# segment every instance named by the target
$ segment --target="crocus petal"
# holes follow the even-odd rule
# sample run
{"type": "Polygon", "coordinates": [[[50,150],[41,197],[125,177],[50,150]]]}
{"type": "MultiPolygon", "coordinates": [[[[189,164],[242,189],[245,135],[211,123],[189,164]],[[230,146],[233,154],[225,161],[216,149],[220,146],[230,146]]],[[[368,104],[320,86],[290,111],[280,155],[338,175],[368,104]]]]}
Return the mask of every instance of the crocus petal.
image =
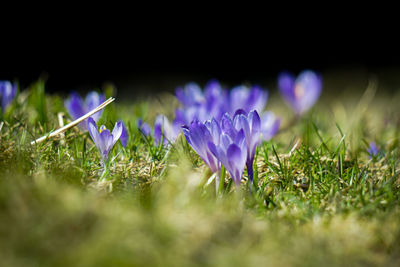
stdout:
{"type": "Polygon", "coordinates": [[[138,122],[138,126],[137,126],[138,128],[146,137],[151,135],[152,130],[149,124],[145,123],[142,119],[139,119],[138,122]]]}
{"type": "Polygon", "coordinates": [[[163,115],[158,115],[155,120],[154,133],[154,137],[157,145],[161,141],[162,136],[163,138],[163,145],[167,145],[169,142],[173,142],[176,138],[180,132],[180,128],[179,130],[174,127],[170,123],[167,117],[163,115]]]}
{"type": "Polygon", "coordinates": [[[109,130],[107,129],[106,129],[102,131],[101,132],[99,135],[100,142],[99,142],[98,146],[97,146],[101,154],[105,160],[107,160],[109,151],[110,151],[113,145],[113,137],[109,130]]]}
{"type": "Polygon", "coordinates": [[[248,140],[250,137],[250,128],[249,123],[246,116],[240,114],[234,117],[234,125],[236,130],[238,131],[242,129],[243,129],[245,135],[248,140]]]}
{"type": "Polygon", "coordinates": [[[249,126],[250,126],[252,131],[259,132],[261,127],[261,120],[259,115],[257,111],[253,110],[254,111],[250,111],[250,113],[248,115],[249,126]]]}
{"type": "Polygon", "coordinates": [[[72,94],[71,92],[69,99],[68,98],[65,102],[65,106],[68,112],[74,120],[78,119],[79,118],[85,114],[85,111],[83,101],[79,94],[78,94],[74,92],[72,94]]]}
{"type": "Polygon", "coordinates": [[[172,142],[174,142],[181,132],[181,129],[182,125],[178,124],[173,124],[171,125],[170,123],[170,129],[171,133],[169,139],[172,142]]]}
{"type": "Polygon", "coordinates": [[[220,145],[222,149],[226,151],[230,144],[233,143],[232,138],[228,135],[224,133],[222,133],[220,139],[220,145]]]}
{"type": "Polygon", "coordinates": [[[208,148],[211,153],[221,162],[221,164],[225,166],[225,168],[229,168],[230,164],[229,166],[228,158],[226,152],[227,151],[223,149],[219,146],[216,146],[214,143],[210,142],[208,142],[208,148]]]}
{"type": "Polygon", "coordinates": [[[206,163],[209,167],[212,172],[215,173],[219,171],[220,169],[220,164],[218,160],[216,158],[212,153],[212,152],[208,150],[206,154],[207,161],[206,161],[203,159],[205,162],[208,162],[208,164],[206,163]]]}
{"type": "Polygon", "coordinates": [[[228,108],[228,102],[230,101],[226,101],[227,97],[227,91],[223,89],[217,80],[211,80],[206,84],[204,93],[205,95],[205,107],[203,107],[207,112],[208,118],[205,119],[215,118],[219,120],[221,118],[222,114],[228,111],[227,106],[228,108]]]}
{"type": "Polygon", "coordinates": [[[278,86],[280,91],[284,98],[290,102],[291,101],[293,101],[294,97],[293,91],[295,84],[295,78],[291,73],[285,72],[283,72],[279,74],[278,79],[278,86]]]}
{"type": "Polygon", "coordinates": [[[265,112],[262,114],[261,121],[261,129],[262,139],[266,141],[268,141],[274,136],[275,136],[278,131],[280,126],[281,120],[280,118],[276,118],[275,115],[271,112],[265,112]]]}
{"type": "Polygon", "coordinates": [[[104,102],[105,98],[104,94],[100,94],[94,91],[93,91],[89,93],[88,93],[85,99],[85,104],[87,107],[88,111],[89,111],[95,108],[100,105],[100,104],[104,102]]]}
{"type": "Polygon", "coordinates": [[[204,101],[204,97],[202,92],[200,88],[197,84],[193,83],[189,83],[183,88],[180,87],[176,89],[176,96],[183,106],[190,106],[204,101]]]}
{"type": "Polygon", "coordinates": [[[379,148],[375,142],[371,142],[369,145],[369,149],[368,147],[367,152],[369,153],[370,157],[375,157],[377,156],[379,152],[379,148]]]}
{"type": "Polygon", "coordinates": [[[251,133],[250,134],[250,139],[248,144],[249,146],[249,157],[255,158],[254,157],[256,147],[260,141],[261,125],[261,120],[259,116],[257,111],[254,110],[250,112],[248,116],[248,120],[250,128],[251,133]]]}
{"type": "Polygon", "coordinates": [[[204,123],[211,135],[213,143],[214,143],[217,145],[218,145],[220,140],[220,136],[222,132],[220,127],[217,121],[213,118],[212,120],[207,121],[204,123]]]}
{"type": "Polygon", "coordinates": [[[232,89],[230,93],[230,104],[231,114],[237,110],[238,109],[243,109],[245,108],[245,104],[244,104],[247,99],[248,93],[248,88],[244,86],[237,86],[232,89]]]}
{"type": "Polygon", "coordinates": [[[128,136],[126,129],[122,121],[120,119],[115,125],[113,130],[112,133],[113,138],[112,139],[112,146],[119,140],[122,135],[125,130],[124,143],[121,139],[122,146],[123,145],[125,148],[127,140],[128,136]]]}
{"type": "Polygon", "coordinates": [[[188,126],[182,126],[182,131],[186,139],[189,144],[189,145],[193,146],[192,145],[190,134],[190,131],[188,126]]]}
{"type": "Polygon", "coordinates": [[[246,146],[246,137],[243,129],[241,129],[237,134],[235,138],[234,143],[238,145],[241,148],[245,148],[246,146]]]}
{"type": "Polygon", "coordinates": [[[253,86],[250,91],[247,98],[246,105],[247,106],[243,107],[248,113],[251,110],[256,110],[259,112],[263,111],[267,102],[268,97],[268,93],[258,86],[253,86]]]}
{"type": "Polygon", "coordinates": [[[211,135],[206,126],[198,121],[193,121],[190,126],[189,131],[190,129],[190,136],[191,142],[193,147],[199,155],[205,155],[207,151],[206,152],[207,146],[207,142],[212,140],[212,139],[211,135]]]}
{"type": "Polygon", "coordinates": [[[235,118],[235,117],[239,115],[243,115],[247,117],[247,115],[248,115],[246,111],[242,109],[237,109],[239,110],[236,110],[233,117],[235,118]]]}
{"type": "Polygon", "coordinates": [[[213,80],[211,81],[210,81],[206,84],[204,93],[206,101],[207,108],[208,110],[212,110],[215,106],[219,104],[219,100],[220,100],[224,93],[218,81],[214,80],[213,80]]]}
{"type": "Polygon", "coordinates": [[[220,169],[220,165],[217,160],[209,149],[208,147],[208,143],[211,143],[212,138],[210,133],[207,127],[202,123],[198,121],[193,121],[189,127],[185,126],[182,127],[182,131],[189,144],[197,153],[211,170],[212,172],[216,172],[220,169]]]}
{"type": "MultiPolygon", "coordinates": [[[[96,92],[90,92],[86,97],[84,102],[80,95],[75,92],[71,92],[69,99],[65,100],[65,106],[67,110],[71,117],[75,120],[79,118],[92,110],[97,107],[103,102],[104,102],[105,98],[103,94],[100,95],[96,92]]],[[[100,117],[102,113],[102,110],[90,116],[97,122],[100,117]]],[[[87,125],[85,122],[80,123],[80,127],[85,130],[87,125]]]]}
{"type": "MultiPolygon", "coordinates": [[[[255,129],[250,128],[250,124],[247,117],[241,114],[235,116],[234,121],[235,127],[237,131],[243,131],[247,147],[247,154],[248,160],[250,160],[254,157],[256,146],[258,143],[260,134],[259,129],[259,121],[258,124],[258,130],[256,129],[257,127],[257,123],[255,120],[254,122],[256,125],[255,129]]],[[[240,137],[239,132],[236,137],[236,138],[240,137]]],[[[234,143],[238,143],[237,139],[234,143]]],[[[252,115],[252,117],[254,116],[256,115],[252,115]]]]}
{"type": "Polygon", "coordinates": [[[190,83],[185,86],[185,88],[186,94],[188,99],[189,99],[195,103],[199,103],[203,101],[204,99],[204,97],[200,87],[195,83],[190,83]]]}
{"type": "Polygon", "coordinates": [[[10,104],[11,102],[14,98],[16,94],[17,88],[16,84],[11,84],[11,82],[7,81],[0,81],[0,91],[1,107],[3,112],[5,111],[10,104]]]}
{"type": "Polygon", "coordinates": [[[219,157],[219,153],[218,152],[217,147],[213,142],[209,141],[207,144],[208,147],[210,151],[214,156],[219,157]]]}
{"type": "Polygon", "coordinates": [[[155,123],[154,126],[154,140],[156,144],[156,145],[160,144],[160,143],[162,139],[162,134],[163,122],[162,117],[156,117],[155,123]]]}
{"type": "Polygon", "coordinates": [[[207,100],[207,101],[212,98],[219,97],[222,89],[220,83],[216,80],[210,80],[205,86],[205,88],[204,93],[207,100]]]}
{"type": "Polygon", "coordinates": [[[222,132],[226,133],[227,134],[232,138],[233,138],[236,136],[237,132],[234,127],[233,123],[231,119],[227,113],[226,113],[222,116],[221,123],[221,128],[222,132]]]}
{"type": "Polygon", "coordinates": [[[175,118],[173,122],[173,126],[179,128],[185,125],[188,125],[191,121],[189,122],[184,111],[181,109],[176,109],[175,112],[175,118]]]}
{"type": "Polygon", "coordinates": [[[93,118],[89,117],[87,121],[87,128],[92,139],[96,146],[98,146],[100,144],[101,140],[100,141],[99,131],[95,121],[94,122],[93,118]]]}
{"type": "Polygon", "coordinates": [[[242,177],[245,164],[245,160],[246,158],[244,155],[247,153],[240,149],[238,145],[234,144],[232,144],[228,147],[227,154],[228,156],[229,154],[229,167],[227,167],[228,170],[230,174],[236,185],[237,186],[239,186],[241,181],[241,177],[242,177]]]}
{"type": "MultiPolygon", "coordinates": [[[[104,102],[105,101],[105,97],[104,94],[100,94],[96,92],[93,91],[93,92],[88,93],[85,99],[85,106],[86,110],[85,111],[86,113],[94,109],[104,102]]],[[[102,114],[103,110],[100,111],[92,115],[93,119],[97,122],[100,118],[102,114]]]]}
{"type": "Polygon", "coordinates": [[[186,100],[185,93],[182,87],[177,87],[175,90],[175,95],[178,100],[181,104],[184,104],[186,100]]]}
{"type": "Polygon", "coordinates": [[[322,81],[321,77],[314,72],[309,70],[301,72],[296,80],[295,89],[295,95],[298,101],[298,105],[297,106],[299,113],[303,113],[312,107],[318,99],[320,95],[322,87],[322,81]]]}

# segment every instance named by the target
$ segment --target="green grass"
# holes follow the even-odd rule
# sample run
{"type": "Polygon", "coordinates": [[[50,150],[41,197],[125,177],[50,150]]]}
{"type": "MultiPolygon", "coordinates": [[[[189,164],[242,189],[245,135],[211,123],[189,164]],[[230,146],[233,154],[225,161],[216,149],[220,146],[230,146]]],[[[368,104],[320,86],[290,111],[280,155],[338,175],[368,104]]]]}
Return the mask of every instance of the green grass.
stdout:
{"type": "MultiPolygon", "coordinates": [[[[143,117],[151,124],[157,112],[172,114],[176,102],[171,96],[163,95],[158,98],[171,105],[162,105],[157,99],[130,103],[115,103],[106,108],[100,122],[111,128],[118,118],[122,118],[128,126],[130,137],[128,147],[123,149],[119,142],[110,155],[114,158],[107,180],[99,181],[101,174],[100,157],[88,134],[75,129],[67,131],[64,137],[53,139],[37,145],[30,145],[31,141],[58,127],[57,113],[65,111],[61,96],[44,96],[44,83],[38,82],[29,89],[20,93],[16,102],[3,116],[4,123],[0,132],[0,257],[2,266],[247,266],[363,266],[367,265],[396,266],[400,265],[400,197],[399,140],[400,120],[399,95],[378,95],[372,85],[364,94],[325,96],[306,116],[279,134],[272,141],[259,145],[254,166],[257,184],[252,186],[250,195],[245,173],[241,188],[237,191],[227,175],[221,195],[216,196],[214,183],[206,184],[211,174],[181,135],[171,149],[152,146],[152,140],[146,139],[136,127],[137,118],[143,117]],[[370,159],[366,151],[369,141],[376,141],[383,151],[378,158],[370,159]]],[[[284,126],[288,124],[292,115],[278,96],[273,96],[266,107],[282,117],[284,126]]]]}

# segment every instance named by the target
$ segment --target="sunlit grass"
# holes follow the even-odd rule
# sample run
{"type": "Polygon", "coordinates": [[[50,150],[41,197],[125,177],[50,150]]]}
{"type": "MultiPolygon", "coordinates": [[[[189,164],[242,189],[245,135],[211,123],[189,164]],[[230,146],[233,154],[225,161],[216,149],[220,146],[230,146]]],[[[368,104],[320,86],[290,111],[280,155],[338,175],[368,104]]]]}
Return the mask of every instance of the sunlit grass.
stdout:
{"type": "MultiPolygon", "coordinates": [[[[371,84],[363,95],[324,97],[308,114],[274,138],[258,147],[254,166],[257,183],[249,191],[246,171],[240,189],[236,190],[227,175],[222,194],[216,195],[214,182],[207,184],[211,173],[181,135],[171,147],[154,146],[151,137],[145,137],[136,127],[138,118],[143,118],[151,124],[157,113],[173,114],[174,101],[172,96],[165,95],[151,100],[145,102],[123,103],[117,101],[106,108],[100,122],[110,128],[119,119],[123,119],[130,133],[130,141],[125,149],[118,143],[109,156],[113,159],[107,179],[99,181],[102,172],[100,156],[88,134],[75,129],[67,131],[64,137],[52,139],[37,145],[30,145],[31,141],[58,127],[57,112],[65,112],[60,96],[46,96],[45,100],[36,96],[43,93],[40,82],[27,91],[23,91],[7,114],[0,133],[0,255],[3,266],[114,266],[118,265],[177,266],[257,266],[386,265],[400,265],[400,242],[399,115],[398,96],[383,96],[376,93],[376,85],[371,84]],[[381,157],[371,159],[366,151],[370,141],[375,141],[381,146],[381,157]]],[[[267,107],[283,118],[283,127],[292,121],[292,114],[277,95],[272,95],[267,107]]]]}

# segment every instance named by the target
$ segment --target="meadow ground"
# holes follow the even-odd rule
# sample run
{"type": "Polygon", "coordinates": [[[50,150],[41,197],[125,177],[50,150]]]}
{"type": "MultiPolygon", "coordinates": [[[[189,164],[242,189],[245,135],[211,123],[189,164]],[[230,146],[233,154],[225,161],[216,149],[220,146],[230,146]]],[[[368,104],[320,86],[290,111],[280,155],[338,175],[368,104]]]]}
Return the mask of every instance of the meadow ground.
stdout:
{"type": "MultiPolygon", "coordinates": [[[[254,166],[257,184],[249,191],[246,171],[239,191],[226,178],[223,193],[216,195],[214,182],[207,184],[211,173],[181,135],[172,147],[153,146],[136,127],[138,117],[152,123],[157,112],[172,115],[177,102],[172,95],[163,94],[151,99],[129,103],[119,100],[106,107],[100,122],[111,128],[118,119],[123,119],[131,135],[126,149],[118,143],[111,153],[113,160],[108,177],[101,181],[100,156],[88,133],[73,129],[67,131],[64,136],[33,145],[31,141],[59,127],[58,113],[66,113],[62,98],[57,95],[45,95],[44,84],[40,81],[20,93],[12,106],[3,116],[0,134],[0,257],[2,266],[322,266],[400,266],[400,168],[399,163],[400,93],[383,94],[376,83],[372,82],[359,93],[324,94],[316,106],[301,119],[291,124],[293,115],[274,90],[266,107],[282,117],[283,130],[269,142],[265,142],[258,147],[254,166]],[[367,152],[368,144],[374,140],[381,148],[378,156],[371,158],[367,152]]],[[[105,92],[111,96],[114,90],[110,89],[105,92]]]]}

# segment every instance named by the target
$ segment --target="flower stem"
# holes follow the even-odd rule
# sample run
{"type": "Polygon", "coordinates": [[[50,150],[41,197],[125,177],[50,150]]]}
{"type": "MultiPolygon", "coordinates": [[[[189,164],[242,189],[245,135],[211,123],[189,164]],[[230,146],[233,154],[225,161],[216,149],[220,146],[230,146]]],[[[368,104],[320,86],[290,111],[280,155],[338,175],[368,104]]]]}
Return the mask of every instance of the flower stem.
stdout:
{"type": "Polygon", "coordinates": [[[257,189],[258,185],[258,171],[257,167],[255,168],[254,169],[253,183],[257,189]]]}
{"type": "Polygon", "coordinates": [[[224,193],[223,192],[225,180],[226,171],[223,165],[221,168],[221,171],[219,176],[217,173],[216,183],[217,187],[217,195],[219,191],[220,194],[224,193]],[[217,183],[218,179],[217,178],[219,178],[219,183],[217,183]]]}
{"type": "Polygon", "coordinates": [[[107,178],[110,172],[109,170],[110,168],[110,161],[108,160],[103,160],[102,164],[104,168],[100,178],[100,181],[105,181],[107,178]]]}
{"type": "Polygon", "coordinates": [[[246,163],[247,171],[249,179],[248,181],[250,185],[253,181],[254,174],[253,171],[253,160],[255,159],[248,161],[246,163]]]}

